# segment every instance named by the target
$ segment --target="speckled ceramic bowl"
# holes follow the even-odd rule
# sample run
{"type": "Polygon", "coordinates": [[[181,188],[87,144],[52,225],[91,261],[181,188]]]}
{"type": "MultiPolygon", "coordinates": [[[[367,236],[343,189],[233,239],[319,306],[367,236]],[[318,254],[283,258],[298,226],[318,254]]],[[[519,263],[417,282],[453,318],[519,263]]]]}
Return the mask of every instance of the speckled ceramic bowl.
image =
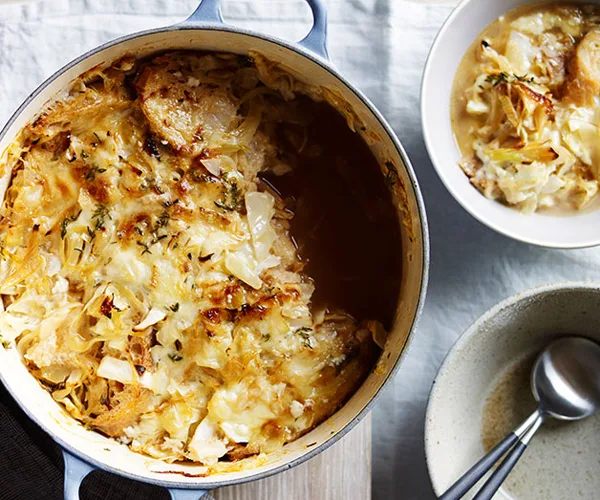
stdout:
{"type": "MultiPolygon", "coordinates": [[[[563,283],[545,286],[520,293],[503,301],[488,311],[464,332],[446,358],[435,380],[428,404],[425,427],[425,445],[428,468],[433,488],[439,496],[498,440],[515,427],[536,407],[529,388],[529,374],[537,353],[555,337],[570,334],[582,335],[600,341],[600,283],[563,283]]],[[[600,413],[588,419],[574,423],[549,421],[539,432],[495,498],[505,500],[539,500],[594,499],[600,496],[600,475],[597,470],[600,459],[600,413]]]]}

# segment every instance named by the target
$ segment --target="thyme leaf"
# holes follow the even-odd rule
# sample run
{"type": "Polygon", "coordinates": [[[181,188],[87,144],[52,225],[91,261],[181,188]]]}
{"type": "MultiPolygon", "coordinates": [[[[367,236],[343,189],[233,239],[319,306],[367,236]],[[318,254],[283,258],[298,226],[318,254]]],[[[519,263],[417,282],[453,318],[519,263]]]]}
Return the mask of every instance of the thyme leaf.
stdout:
{"type": "Polygon", "coordinates": [[[94,181],[97,175],[106,172],[107,169],[103,168],[101,168],[96,164],[94,163],[91,168],[87,173],[84,178],[88,181],[94,181]]]}
{"type": "Polygon", "coordinates": [[[61,223],[61,239],[65,240],[64,239],[67,234],[67,227],[69,223],[76,221],[79,216],[81,212],[80,210],[76,215],[69,216],[64,218],[61,223]]]}
{"type": "Polygon", "coordinates": [[[95,132],[93,132],[94,137],[95,135],[96,141],[91,145],[94,147],[96,147],[99,146],[97,145],[102,143],[102,141],[98,134],[95,132]]]}
{"type": "Polygon", "coordinates": [[[156,222],[156,227],[157,229],[166,227],[169,223],[170,217],[166,210],[165,209],[158,217],[157,224],[156,222]]]}
{"type": "Polygon", "coordinates": [[[150,245],[147,243],[146,243],[139,240],[135,243],[140,246],[144,248],[143,252],[142,250],[142,255],[146,254],[144,253],[152,254],[151,250],[150,249],[150,245]]]}
{"type": "Polygon", "coordinates": [[[112,217],[110,215],[110,211],[108,207],[104,205],[97,205],[97,206],[92,216],[92,220],[95,220],[95,230],[104,230],[106,221],[107,218],[112,220],[112,217]]]}
{"type": "Polygon", "coordinates": [[[527,76],[527,74],[520,76],[513,73],[512,75],[505,72],[500,72],[491,74],[486,77],[485,82],[491,84],[493,88],[501,84],[508,84],[513,83],[517,81],[528,84],[535,83],[533,76],[527,76]]]}
{"type": "Polygon", "coordinates": [[[213,202],[216,206],[224,210],[231,211],[237,211],[241,208],[242,204],[242,193],[240,188],[235,180],[230,180],[232,181],[225,180],[225,190],[223,196],[220,200],[213,202]]]}
{"type": "Polygon", "coordinates": [[[310,334],[313,330],[307,327],[303,327],[298,329],[295,333],[299,335],[302,339],[302,341],[303,345],[311,349],[313,349],[311,342],[310,334]]]}

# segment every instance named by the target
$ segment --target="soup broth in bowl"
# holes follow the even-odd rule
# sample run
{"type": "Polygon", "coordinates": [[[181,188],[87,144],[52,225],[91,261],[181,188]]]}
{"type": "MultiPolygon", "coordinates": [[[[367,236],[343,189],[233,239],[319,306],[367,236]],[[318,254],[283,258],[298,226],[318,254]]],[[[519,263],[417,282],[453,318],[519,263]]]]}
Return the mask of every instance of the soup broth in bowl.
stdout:
{"type": "Polygon", "coordinates": [[[546,3],[527,5],[510,11],[486,27],[469,48],[460,63],[453,86],[451,110],[453,130],[462,155],[459,165],[475,187],[488,198],[518,209],[523,212],[571,213],[597,206],[600,169],[600,11],[599,5],[546,3]]]}

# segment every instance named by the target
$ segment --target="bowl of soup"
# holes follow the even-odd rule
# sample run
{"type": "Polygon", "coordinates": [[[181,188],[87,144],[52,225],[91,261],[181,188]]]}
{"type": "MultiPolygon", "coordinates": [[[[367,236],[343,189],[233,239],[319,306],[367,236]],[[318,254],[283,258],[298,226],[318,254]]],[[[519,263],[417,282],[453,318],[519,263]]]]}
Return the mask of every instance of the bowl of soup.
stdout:
{"type": "Polygon", "coordinates": [[[453,196],[471,215],[498,232],[522,241],[547,247],[576,248],[600,244],[600,149],[600,71],[600,6],[598,2],[551,2],[466,0],[453,11],[434,42],[425,68],[421,99],[424,137],[432,162],[442,181],[453,196]]]}

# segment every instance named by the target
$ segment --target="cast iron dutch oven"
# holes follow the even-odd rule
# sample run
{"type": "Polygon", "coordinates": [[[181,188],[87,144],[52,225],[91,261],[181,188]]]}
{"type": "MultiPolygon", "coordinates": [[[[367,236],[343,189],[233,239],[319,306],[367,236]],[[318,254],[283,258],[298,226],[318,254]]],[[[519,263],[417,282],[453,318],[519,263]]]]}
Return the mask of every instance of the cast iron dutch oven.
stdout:
{"type": "Polygon", "coordinates": [[[361,133],[380,162],[382,171],[394,191],[402,237],[402,273],[396,277],[401,283],[394,323],[378,364],[360,388],[341,409],[310,432],[267,458],[257,467],[203,477],[196,465],[166,464],[134,452],[124,445],[85,428],[67,415],[26,369],[15,349],[0,348],[0,378],[23,410],[63,448],[65,467],[65,499],[78,500],[80,483],[88,473],[97,468],[136,480],[169,488],[173,500],[196,499],[211,489],[259,479],[288,469],[309,459],[337,441],[366,415],[385,384],[390,381],[405,354],[408,342],[414,332],[424,300],[428,273],[428,233],[423,201],[409,159],[390,126],[369,100],[338,73],[329,61],[326,45],[327,19],[323,0],[307,0],[313,14],[313,27],[304,39],[294,44],[266,35],[224,24],[218,0],[204,0],[188,20],[173,26],[140,32],[117,39],[92,50],[68,64],[44,82],[18,109],[0,134],[0,152],[6,148],[25,124],[36,117],[47,102],[81,74],[98,65],[107,65],[127,54],[143,57],[160,51],[183,49],[229,52],[245,54],[253,50],[282,65],[298,79],[333,90],[358,116],[366,128],[361,133]]]}

